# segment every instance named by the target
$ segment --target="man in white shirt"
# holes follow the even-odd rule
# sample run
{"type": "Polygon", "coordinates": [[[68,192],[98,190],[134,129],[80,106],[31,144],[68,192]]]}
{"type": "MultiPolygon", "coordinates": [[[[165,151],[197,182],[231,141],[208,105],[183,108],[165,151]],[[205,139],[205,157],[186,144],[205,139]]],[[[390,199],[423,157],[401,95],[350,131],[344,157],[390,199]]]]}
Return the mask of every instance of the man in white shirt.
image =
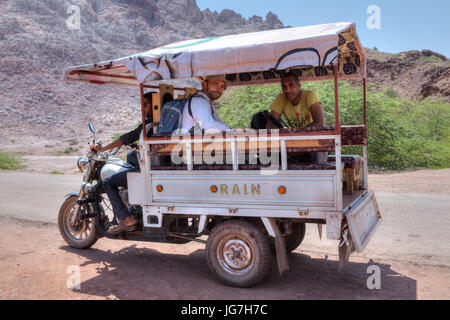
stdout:
{"type": "Polygon", "coordinates": [[[196,130],[204,130],[206,133],[216,131],[223,131],[230,130],[229,126],[225,125],[218,115],[217,112],[211,102],[220,98],[227,87],[227,82],[224,76],[208,76],[202,83],[202,90],[194,95],[191,101],[191,113],[189,110],[189,100],[184,107],[182,119],[182,126],[181,128],[182,132],[189,132],[194,126],[196,130]]]}

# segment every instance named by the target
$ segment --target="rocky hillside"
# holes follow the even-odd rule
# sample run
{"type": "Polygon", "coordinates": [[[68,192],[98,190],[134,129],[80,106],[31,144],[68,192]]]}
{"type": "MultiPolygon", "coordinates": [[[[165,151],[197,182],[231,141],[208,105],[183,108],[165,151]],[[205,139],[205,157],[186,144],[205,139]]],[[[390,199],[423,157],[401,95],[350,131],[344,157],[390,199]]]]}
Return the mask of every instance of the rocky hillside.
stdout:
{"type": "MultiPolygon", "coordinates": [[[[51,153],[60,152],[61,146],[70,144],[78,148],[85,145],[89,132],[87,128],[88,121],[95,121],[103,139],[110,140],[113,134],[130,129],[139,118],[139,107],[138,90],[134,88],[103,87],[81,84],[66,84],[61,81],[63,69],[69,66],[116,58],[179,40],[280,28],[285,27],[275,14],[269,12],[265,18],[257,16],[246,19],[232,10],[214,11],[200,10],[194,0],[1,0],[0,6],[0,90],[2,98],[0,102],[0,136],[2,148],[19,148],[23,152],[33,153],[37,150],[45,150],[51,153]],[[80,8],[80,30],[70,30],[65,23],[71,15],[67,8],[74,3],[80,8]]],[[[446,58],[430,51],[402,53],[395,55],[381,53],[374,50],[368,50],[369,81],[390,86],[400,95],[420,99],[431,95],[449,98],[449,63],[446,58]]]]}
{"type": "Polygon", "coordinates": [[[61,142],[80,143],[88,135],[87,124],[90,120],[95,121],[104,133],[104,139],[109,140],[113,132],[123,131],[134,125],[138,119],[139,107],[138,91],[134,88],[102,87],[100,95],[99,87],[80,84],[66,84],[61,82],[62,70],[69,66],[107,60],[142,51],[165,44],[185,39],[281,28],[282,24],[275,14],[269,12],[265,18],[254,16],[248,19],[231,10],[216,11],[200,10],[194,0],[80,0],[76,1],[56,0],[1,0],[0,6],[0,90],[2,97],[0,104],[0,138],[3,146],[16,145],[26,137],[27,145],[26,151],[35,146],[41,147],[61,142]],[[71,30],[65,25],[71,14],[67,8],[74,3],[80,8],[80,30],[71,30]],[[34,142],[29,146],[28,140],[34,142]]]}
{"type": "Polygon", "coordinates": [[[444,56],[429,50],[417,51],[411,51],[395,54],[382,53],[375,50],[366,49],[367,55],[367,60],[368,81],[390,87],[393,93],[399,96],[416,100],[420,100],[432,96],[441,97],[450,102],[450,61],[444,56]]]}

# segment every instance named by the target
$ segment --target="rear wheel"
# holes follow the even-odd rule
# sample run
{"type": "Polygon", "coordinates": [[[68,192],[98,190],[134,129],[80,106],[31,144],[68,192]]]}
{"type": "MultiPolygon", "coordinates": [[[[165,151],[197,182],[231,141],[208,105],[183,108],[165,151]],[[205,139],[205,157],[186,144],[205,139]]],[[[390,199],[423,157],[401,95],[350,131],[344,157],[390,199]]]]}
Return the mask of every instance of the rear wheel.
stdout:
{"type": "Polygon", "coordinates": [[[269,241],[262,231],[252,224],[246,221],[240,220],[230,220],[222,223],[215,227],[209,236],[206,247],[208,264],[210,268],[213,272],[220,280],[228,285],[238,287],[250,287],[255,285],[261,281],[267,274],[271,267],[272,262],[272,258],[269,241]]]}
{"type": "MultiPolygon", "coordinates": [[[[278,224],[281,232],[282,232],[284,241],[285,242],[286,252],[289,253],[295,250],[301,244],[304,239],[306,230],[305,223],[301,222],[291,222],[287,225],[278,224]]],[[[270,243],[272,252],[276,253],[275,244],[275,240],[272,238],[270,238],[270,243]]]]}
{"type": "MultiPolygon", "coordinates": [[[[91,247],[96,242],[98,238],[96,231],[94,218],[80,220],[78,216],[75,212],[78,196],[70,196],[65,200],[60,209],[58,217],[58,224],[60,232],[64,240],[73,248],[84,249],[91,247]]],[[[80,207],[80,213],[87,213],[86,203],[80,207]]]]}
{"type": "Polygon", "coordinates": [[[288,253],[294,251],[302,242],[304,238],[306,229],[305,227],[305,223],[292,223],[292,233],[285,238],[285,242],[286,250],[288,253]]]}

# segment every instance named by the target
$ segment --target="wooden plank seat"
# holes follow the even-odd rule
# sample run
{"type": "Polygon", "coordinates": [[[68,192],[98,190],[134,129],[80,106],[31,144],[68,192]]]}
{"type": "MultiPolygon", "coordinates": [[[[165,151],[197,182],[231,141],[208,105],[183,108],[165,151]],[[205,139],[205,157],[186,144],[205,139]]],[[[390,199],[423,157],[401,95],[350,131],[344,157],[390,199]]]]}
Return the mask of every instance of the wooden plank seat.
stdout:
{"type": "MultiPolygon", "coordinates": [[[[288,164],[288,170],[336,170],[335,163],[319,164],[310,163],[302,162],[288,164]]],[[[193,170],[221,171],[226,170],[233,170],[233,166],[230,164],[214,164],[210,165],[204,164],[193,165],[193,170]]],[[[274,167],[269,166],[271,165],[253,164],[239,164],[239,170],[262,170],[266,169],[277,170],[281,170],[281,165],[274,167]]],[[[175,165],[158,165],[152,166],[152,170],[158,171],[165,170],[187,170],[187,164],[175,165]]]]}
{"type": "Polygon", "coordinates": [[[336,166],[335,163],[330,162],[322,164],[317,164],[312,162],[312,159],[310,160],[304,157],[305,156],[304,152],[302,155],[298,154],[289,154],[288,157],[287,169],[290,170],[336,170],[336,166]]]}
{"type": "Polygon", "coordinates": [[[305,163],[296,163],[292,164],[288,164],[288,170],[336,170],[336,165],[332,163],[323,164],[305,163]]]}
{"type": "MultiPolygon", "coordinates": [[[[334,140],[330,139],[313,139],[307,140],[286,141],[287,154],[291,154],[309,152],[333,152],[335,148],[334,140]]],[[[207,142],[208,143],[202,143],[203,146],[193,145],[193,155],[206,153],[212,156],[219,155],[231,154],[231,143],[221,143],[215,142],[211,143],[207,142]]],[[[182,147],[177,145],[179,143],[171,143],[169,144],[158,144],[152,145],[152,154],[160,156],[170,156],[175,148],[175,152],[179,151],[182,156],[182,147]]],[[[236,148],[237,153],[240,154],[259,153],[260,149],[256,144],[247,142],[237,143],[236,148]]],[[[280,144],[272,144],[268,143],[261,152],[263,152],[279,150],[280,144]]]]}
{"type": "MultiPolygon", "coordinates": [[[[344,193],[351,194],[355,191],[359,189],[359,180],[362,172],[363,162],[362,158],[358,155],[344,155],[340,157],[343,164],[344,170],[343,178],[345,185],[344,189],[344,193]]],[[[335,163],[336,158],[333,154],[332,156],[328,156],[328,163],[335,163]]]]}
{"type": "MultiPolygon", "coordinates": [[[[316,132],[326,132],[330,133],[334,131],[335,127],[333,126],[322,126],[324,127],[304,128],[286,128],[278,129],[278,135],[289,134],[308,133],[308,134],[316,132]]],[[[228,132],[229,134],[237,137],[242,136],[255,136],[255,132],[260,133],[264,130],[257,130],[246,128],[239,128],[237,132],[231,133],[233,132],[228,132]]],[[[151,138],[156,138],[171,139],[172,134],[154,134],[151,138]]],[[[271,130],[267,130],[267,135],[270,136],[271,134],[271,130]]],[[[227,132],[222,132],[223,137],[226,137],[227,132]]],[[[218,136],[217,134],[213,134],[210,136],[218,136]]],[[[193,138],[196,136],[192,135],[189,137],[193,138]]],[[[350,127],[355,127],[354,125],[350,127]]],[[[209,135],[204,135],[207,136],[209,135]]]]}
{"type": "Polygon", "coordinates": [[[175,165],[174,164],[170,165],[155,165],[150,168],[153,170],[158,171],[162,171],[181,170],[187,170],[187,165],[183,164],[179,165],[175,165]]]}
{"type": "MultiPolygon", "coordinates": [[[[333,152],[335,148],[335,144],[333,139],[309,139],[307,140],[286,140],[286,146],[288,154],[306,152],[333,152]]],[[[213,156],[218,152],[221,154],[231,153],[231,143],[225,142],[205,142],[199,147],[199,143],[193,145],[193,153],[203,153],[206,151],[213,156]]],[[[167,143],[151,145],[152,154],[157,155],[171,155],[173,151],[183,139],[182,135],[179,140],[172,139],[172,135],[157,135],[152,136],[162,140],[167,140],[167,143]]],[[[288,128],[279,130],[278,135],[293,135],[301,133],[308,135],[315,132],[332,132],[334,128],[329,126],[314,129],[310,128],[288,128]]],[[[257,142],[242,141],[238,141],[236,145],[238,153],[258,153],[259,151],[257,142]]],[[[232,134],[232,136],[229,132],[228,136],[240,138],[255,137],[255,130],[245,129],[240,129],[240,131],[232,134]]],[[[273,145],[269,142],[262,147],[267,149],[280,147],[280,143],[275,141],[273,145]]],[[[271,130],[267,130],[267,136],[271,136],[271,130]]],[[[195,136],[190,136],[191,139],[199,138],[195,136]]],[[[223,137],[227,137],[226,133],[223,133],[223,137]]],[[[208,134],[203,137],[208,139],[208,134]]],[[[213,135],[212,138],[218,137],[217,135],[213,135]]]]}
{"type": "Polygon", "coordinates": [[[285,134],[291,134],[306,133],[323,132],[327,132],[331,134],[335,129],[335,127],[333,126],[324,126],[320,127],[316,127],[298,128],[285,128],[279,129],[279,133],[280,135],[285,134]]]}
{"type": "MultiPolygon", "coordinates": [[[[288,170],[336,170],[336,167],[334,163],[323,164],[299,163],[295,164],[288,165],[288,170]]],[[[218,171],[233,170],[233,165],[194,165],[192,170],[218,171]]],[[[253,171],[268,169],[275,170],[280,169],[280,167],[272,168],[268,165],[241,164],[243,165],[239,165],[239,170],[255,170],[253,171]]],[[[183,164],[184,165],[174,165],[156,166],[152,166],[152,170],[158,171],[167,170],[187,170],[187,165],[183,164]]]]}
{"type": "MultiPolygon", "coordinates": [[[[308,162],[295,161],[296,156],[310,152],[331,152],[335,151],[335,143],[333,139],[308,139],[306,140],[286,140],[286,148],[288,156],[288,170],[334,170],[336,169],[334,156],[330,156],[327,164],[320,165],[308,162]]],[[[226,154],[231,155],[231,143],[227,142],[205,142],[201,144],[194,144],[192,147],[194,159],[198,155],[203,155],[207,154],[213,157],[222,157],[222,164],[215,164],[211,165],[203,164],[194,164],[193,170],[232,170],[232,164],[226,164],[226,154]]],[[[346,185],[346,192],[350,193],[354,191],[355,186],[354,182],[358,180],[361,172],[362,162],[359,156],[343,156],[343,166],[346,185]]],[[[182,140],[170,140],[172,135],[155,135],[154,138],[167,139],[167,143],[161,144],[152,144],[151,148],[153,156],[170,156],[174,150],[179,153],[179,157],[183,155],[182,145],[178,145],[182,140]]],[[[345,135],[344,141],[348,145],[356,145],[361,143],[365,143],[365,126],[342,126],[341,133],[345,135]],[[351,138],[353,134],[357,136],[353,139],[351,138]]],[[[257,142],[236,142],[236,150],[238,155],[259,154],[259,150],[257,142]]],[[[292,135],[300,133],[312,133],[316,131],[309,128],[288,128],[279,130],[279,135],[292,135]]],[[[152,170],[187,170],[187,165],[152,165],[152,170]]],[[[239,170],[259,170],[270,167],[269,165],[253,164],[244,163],[246,164],[239,164],[239,170]]],[[[247,137],[254,136],[255,130],[243,129],[232,136],[238,137],[243,136],[247,137]]],[[[332,132],[335,127],[322,127],[319,132],[332,132]]],[[[262,152],[270,151],[271,146],[269,141],[266,148],[262,152]]],[[[281,147],[277,142],[275,148],[281,147]]],[[[267,135],[271,135],[270,129],[267,135]]],[[[191,138],[199,138],[192,135],[191,138]]],[[[225,132],[222,136],[226,137],[225,132]]]]}

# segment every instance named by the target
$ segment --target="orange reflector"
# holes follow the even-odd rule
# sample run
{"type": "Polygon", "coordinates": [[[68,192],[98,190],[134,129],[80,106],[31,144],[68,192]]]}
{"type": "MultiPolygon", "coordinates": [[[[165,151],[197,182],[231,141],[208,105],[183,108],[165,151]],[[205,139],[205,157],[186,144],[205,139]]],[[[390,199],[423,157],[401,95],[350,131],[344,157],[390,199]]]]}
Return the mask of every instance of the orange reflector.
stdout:
{"type": "Polygon", "coordinates": [[[158,192],[162,192],[163,190],[163,186],[162,185],[158,185],[157,184],[156,189],[158,192]]]}
{"type": "Polygon", "coordinates": [[[218,189],[217,190],[217,186],[213,185],[210,187],[210,191],[213,193],[216,193],[218,189]]]}
{"type": "Polygon", "coordinates": [[[285,194],[286,192],[286,188],[284,186],[280,186],[279,188],[278,186],[278,192],[281,194],[285,194]]]}

